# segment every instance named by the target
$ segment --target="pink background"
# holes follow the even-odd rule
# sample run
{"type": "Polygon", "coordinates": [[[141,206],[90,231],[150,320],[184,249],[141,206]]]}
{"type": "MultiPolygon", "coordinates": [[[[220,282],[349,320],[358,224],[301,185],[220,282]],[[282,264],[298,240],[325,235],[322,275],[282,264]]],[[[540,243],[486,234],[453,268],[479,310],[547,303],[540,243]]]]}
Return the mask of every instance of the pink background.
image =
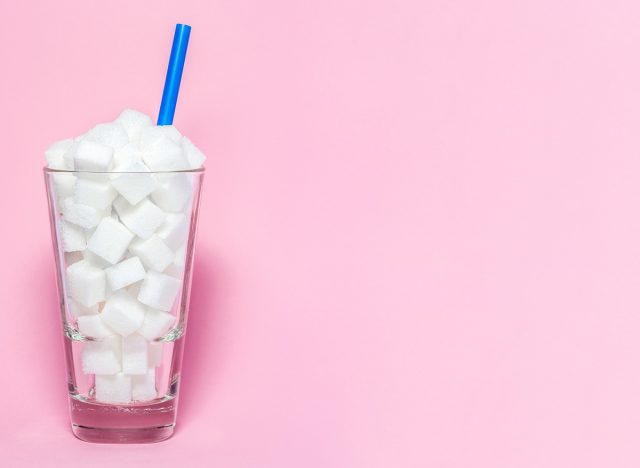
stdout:
{"type": "Polygon", "coordinates": [[[50,466],[378,467],[617,467],[640,467],[640,2],[615,0],[457,1],[274,0],[111,2],[0,0],[0,95],[3,173],[0,195],[4,259],[0,267],[3,318],[0,453],[5,467],[50,466]],[[76,441],[69,430],[52,256],[41,168],[44,148],[54,140],[79,134],[95,123],[112,119],[127,105],[156,115],[174,26],[180,20],[194,26],[175,124],[208,153],[208,157],[178,431],[171,441],[154,446],[99,446],[76,441]]]}

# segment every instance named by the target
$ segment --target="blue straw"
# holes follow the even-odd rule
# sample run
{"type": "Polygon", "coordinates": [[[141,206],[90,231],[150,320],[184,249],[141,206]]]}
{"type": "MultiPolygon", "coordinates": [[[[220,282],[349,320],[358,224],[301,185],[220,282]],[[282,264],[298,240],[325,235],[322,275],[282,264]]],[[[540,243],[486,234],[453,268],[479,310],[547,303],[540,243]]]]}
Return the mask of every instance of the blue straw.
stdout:
{"type": "Polygon", "coordinates": [[[173,121],[178,94],[182,75],[191,28],[189,25],[177,24],[174,37],[163,93],[162,100],[157,122],[158,125],[171,125],[173,121]]]}

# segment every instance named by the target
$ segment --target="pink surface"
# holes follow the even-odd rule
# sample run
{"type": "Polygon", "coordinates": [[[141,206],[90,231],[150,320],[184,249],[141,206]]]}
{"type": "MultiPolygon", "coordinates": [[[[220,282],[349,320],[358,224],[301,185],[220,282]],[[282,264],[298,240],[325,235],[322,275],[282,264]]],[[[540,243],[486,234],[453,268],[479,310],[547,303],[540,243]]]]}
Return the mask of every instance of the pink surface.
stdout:
{"type": "Polygon", "coordinates": [[[4,175],[0,189],[4,258],[0,268],[3,319],[0,448],[3,466],[400,467],[640,467],[640,215],[640,3],[629,1],[341,1],[301,2],[296,1],[12,2],[0,2],[1,117],[4,175]],[[51,248],[41,167],[43,149],[53,140],[78,134],[129,106],[157,113],[174,22],[187,21],[194,27],[175,124],[209,154],[207,165],[178,432],[172,440],[155,446],[98,446],[76,441],[69,430],[51,248]]]}

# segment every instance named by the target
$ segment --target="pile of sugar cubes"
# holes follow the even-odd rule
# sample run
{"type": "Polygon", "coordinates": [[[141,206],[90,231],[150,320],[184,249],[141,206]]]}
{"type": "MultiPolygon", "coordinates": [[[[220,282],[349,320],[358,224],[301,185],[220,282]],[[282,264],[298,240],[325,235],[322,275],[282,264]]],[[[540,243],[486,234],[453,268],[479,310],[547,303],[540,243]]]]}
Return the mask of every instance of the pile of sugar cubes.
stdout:
{"type": "Polygon", "coordinates": [[[66,301],[78,331],[90,339],[84,342],[81,354],[82,372],[95,376],[94,396],[97,401],[122,404],[156,399],[156,369],[161,363],[162,341],[156,341],[173,327],[176,321],[175,310],[183,280],[186,246],[189,232],[193,189],[192,172],[161,172],[195,169],[202,166],[206,156],[173,126],[155,126],[149,116],[127,108],[114,122],[99,124],[80,137],[54,143],[45,153],[49,168],[79,172],[52,173],[53,190],[58,211],[57,234],[65,254],[66,279],[65,283],[66,301]]]}

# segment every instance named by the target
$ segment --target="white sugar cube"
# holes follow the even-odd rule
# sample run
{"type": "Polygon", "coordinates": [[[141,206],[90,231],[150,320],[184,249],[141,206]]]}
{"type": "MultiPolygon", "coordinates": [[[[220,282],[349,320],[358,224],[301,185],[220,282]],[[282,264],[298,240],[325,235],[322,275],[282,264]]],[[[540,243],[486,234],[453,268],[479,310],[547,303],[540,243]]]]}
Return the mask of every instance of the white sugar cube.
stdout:
{"type": "Polygon", "coordinates": [[[105,271],[108,283],[112,291],[115,291],[144,279],[146,272],[139,258],[137,257],[130,257],[113,266],[106,269],[105,271]]]}
{"type": "Polygon", "coordinates": [[[95,380],[95,399],[100,402],[111,403],[118,403],[123,404],[130,403],[132,399],[132,384],[131,377],[122,373],[119,373],[114,375],[96,375],[95,380]]]}
{"type": "Polygon", "coordinates": [[[101,316],[101,314],[95,314],[93,315],[85,315],[78,317],[77,322],[78,329],[85,337],[100,338],[105,338],[114,335],[114,332],[103,323],[101,316]]]}
{"type": "Polygon", "coordinates": [[[147,352],[147,343],[143,336],[133,334],[122,338],[122,365],[123,373],[131,375],[141,375],[147,372],[148,357],[147,352]]]}
{"type": "Polygon", "coordinates": [[[112,174],[112,184],[114,188],[129,204],[134,205],[138,203],[157,188],[158,184],[154,176],[150,174],[144,174],[150,170],[140,161],[134,161],[125,163],[116,167],[116,171],[124,173],[120,174],[112,174]]]}
{"type": "Polygon", "coordinates": [[[117,192],[107,183],[89,179],[81,178],[76,182],[74,194],[74,201],[77,203],[91,206],[99,210],[105,210],[113,201],[117,197],[117,192]]]}
{"type": "Polygon", "coordinates": [[[157,396],[157,392],[155,382],[155,369],[151,369],[146,371],[144,375],[138,375],[132,376],[132,398],[136,401],[149,401],[155,399],[157,396]]]}
{"type": "Polygon", "coordinates": [[[140,137],[139,146],[143,151],[147,149],[162,145],[167,139],[171,140],[170,139],[161,128],[162,127],[153,125],[142,129],[140,137]]]}
{"type": "Polygon", "coordinates": [[[112,217],[107,217],[101,220],[95,231],[88,241],[87,249],[106,260],[112,264],[116,263],[121,259],[134,236],[126,227],[112,217]]]}
{"type": "Polygon", "coordinates": [[[47,161],[47,166],[52,169],[69,170],[73,170],[73,166],[67,164],[64,155],[69,150],[73,143],[73,139],[67,139],[53,143],[45,152],[45,157],[47,161]]]}
{"type": "Polygon", "coordinates": [[[77,179],[75,175],[68,173],[58,173],[52,174],[53,188],[54,194],[59,201],[65,198],[70,197],[73,193],[75,185],[77,179]]]}
{"type": "Polygon", "coordinates": [[[151,368],[156,367],[162,364],[163,342],[149,342],[148,345],[148,351],[147,349],[148,357],[148,366],[151,368]]]}
{"type": "Polygon", "coordinates": [[[93,265],[88,260],[82,260],[67,267],[67,286],[69,295],[75,300],[84,306],[89,307],[105,299],[105,274],[103,270],[93,265]]]}
{"type": "Polygon", "coordinates": [[[98,311],[99,305],[97,303],[87,308],[70,297],[66,298],[66,303],[69,311],[72,316],[76,318],[87,315],[93,315],[98,314],[99,310],[98,311]]]}
{"type": "Polygon", "coordinates": [[[154,171],[164,171],[185,170],[189,168],[188,161],[182,150],[181,146],[175,143],[168,138],[165,138],[165,142],[158,146],[142,151],[142,158],[147,166],[154,171]]]}
{"type": "Polygon", "coordinates": [[[187,158],[190,169],[201,168],[206,159],[205,155],[186,137],[182,137],[182,139],[180,143],[187,158]]]}
{"type": "Polygon", "coordinates": [[[129,143],[129,137],[122,124],[118,122],[111,123],[106,123],[98,124],[84,135],[83,141],[90,141],[98,143],[113,149],[117,149],[122,147],[129,143]]]}
{"type": "Polygon", "coordinates": [[[168,137],[175,143],[180,144],[182,137],[181,133],[179,132],[175,126],[171,125],[164,125],[156,127],[158,128],[168,137]]]}
{"type": "Polygon", "coordinates": [[[126,291],[133,297],[137,298],[138,294],[139,294],[139,290],[142,284],[142,281],[139,281],[135,283],[127,287],[126,286],[126,291]]]}
{"type": "Polygon", "coordinates": [[[63,200],[61,210],[63,219],[73,224],[86,228],[96,227],[104,215],[104,212],[88,205],[76,203],[71,197],[68,197],[63,200]]]}
{"type": "Polygon", "coordinates": [[[64,154],[63,156],[65,167],[69,170],[75,170],[75,156],[78,148],[81,141],[77,138],[75,138],[64,154]]]}
{"type": "Polygon", "coordinates": [[[170,138],[161,130],[157,127],[149,127],[142,131],[141,143],[142,157],[145,164],[153,171],[167,171],[188,169],[188,161],[182,150],[181,146],[170,138]]]}
{"type": "Polygon", "coordinates": [[[144,320],[145,308],[140,304],[124,290],[119,290],[112,294],[107,301],[102,311],[102,318],[106,325],[118,333],[123,336],[127,336],[139,329],[144,320]]]}
{"type": "Polygon", "coordinates": [[[96,171],[101,172],[108,171],[112,161],[113,155],[113,149],[109,147],[96,142],[86,140],[82,140],[76,148],[74,161],[76,170],[81,171],[96,171]]]}
{"type": "Polygon", "coordinates": [[[61,219],[59,226],[63,249],[66,252],[83,251],[86,247],[86,240],[84,230],[80,227],[62,220],[61,219]]]}
{"type": "Polygon", "coordinates": [[[113,162],[115,172],[118,171],[118,166],[120,166],[134,162],[141,162],[142,155],[140,149],[133,143],[129,143],[123,147],[119,149],[114,151],[113,162]]]}
{"type": "Polygon", "coordinates": [[[189,226],[189,221],[185,215],[181,213],[177,214],[172,213],[168,213],[164,223],[156,232],[157,237],[163,240],[165,244],[173,250],[177,249],[186,242],[189,226]]]}
{"type": "MultiPolygon", "coordinates": [[[[103,270],[113,265],[101,257],[95,254],[88,250],[84,250],[82,253],[84,259],[91,263],[93,265],[103,270]]],[[[88,237],[92,237],[89,234],[88,237]]]]}
{"type": "Polygon", "coordinates": [[[114,202],[114,207],[117,212],[122,223],[135,234],[144,239],[149,238],[155,231],[159,227],[165,222],[166,215],[161,209],[148,199],[144,199],[135,205],[131,205],[123,197],[118,197],[114,202]]]}
{"type": "Polygon", "coordinates": [[[89,228],[85,229],[85,233],[87,238],[89,238],[92,236],[96,229],[97,225],[96,226],[89,228]]]}
{"type": "MultiPolygon", "coordinates": [[[[120,291],[126,291],[126,289],[122,289],[114,291],[109,287],[107,286],[106,290],[105,291],[105,301],[108,301],[115,295],[120,291]]],[[[103,303],[103,308],[106,303],[107,302],[103,303]]]]}
{"type": "Polygon", "coordinates": [[[145,317],[142,325],[137,333],[150,341],[151,341],[164,335],[171,327],[175,321],[176,317],[173,315],[163,311],[151,309],[148,309],[145,314],[145,317]]]}
{"type": "Polygon", "coordinates": [[[152,119],[144,113],[131,109],[125,109],[116,120],[118,122],[123,126],[128,135],[130,141],[135,141],[139,140],[143,129],[153,125],[152,119]]]}
{"type": "Polygon", "coordinates": [[[137,239],[132,242],[129,248],[131,253],[139,257],[143,264],[146,268],[154,271],[161,272],[171,264],[175,257],[174,253],[159,237],[154,235],[147,239],[137,239]]]}
{"type": "Polygon", "coordinates": [[[84,374],[109,375],[116,374],[121,371],[121,341],[119,337],[115,338],[110,337],[99,341],[86,341],[81,351],[81,356],[82,370],[84,374]]]}
{"type": "Polygon", "coordinates": [[[171,310],[181,286],[181,281],[177,278],[152,271],[149,271],[140,289],[138,296],[138,300],[142,303],[159,310],[163,311],[167,311],[171,310]]]}
{"type": "Polygon", "coordinates": [[[157,177],[159,185],[154,191],[151,196],[155,203],[165,211],[174,212],[179,212],[183,210],[192,193],[192,188],[188,174],[162,174],[157,177]]]}

